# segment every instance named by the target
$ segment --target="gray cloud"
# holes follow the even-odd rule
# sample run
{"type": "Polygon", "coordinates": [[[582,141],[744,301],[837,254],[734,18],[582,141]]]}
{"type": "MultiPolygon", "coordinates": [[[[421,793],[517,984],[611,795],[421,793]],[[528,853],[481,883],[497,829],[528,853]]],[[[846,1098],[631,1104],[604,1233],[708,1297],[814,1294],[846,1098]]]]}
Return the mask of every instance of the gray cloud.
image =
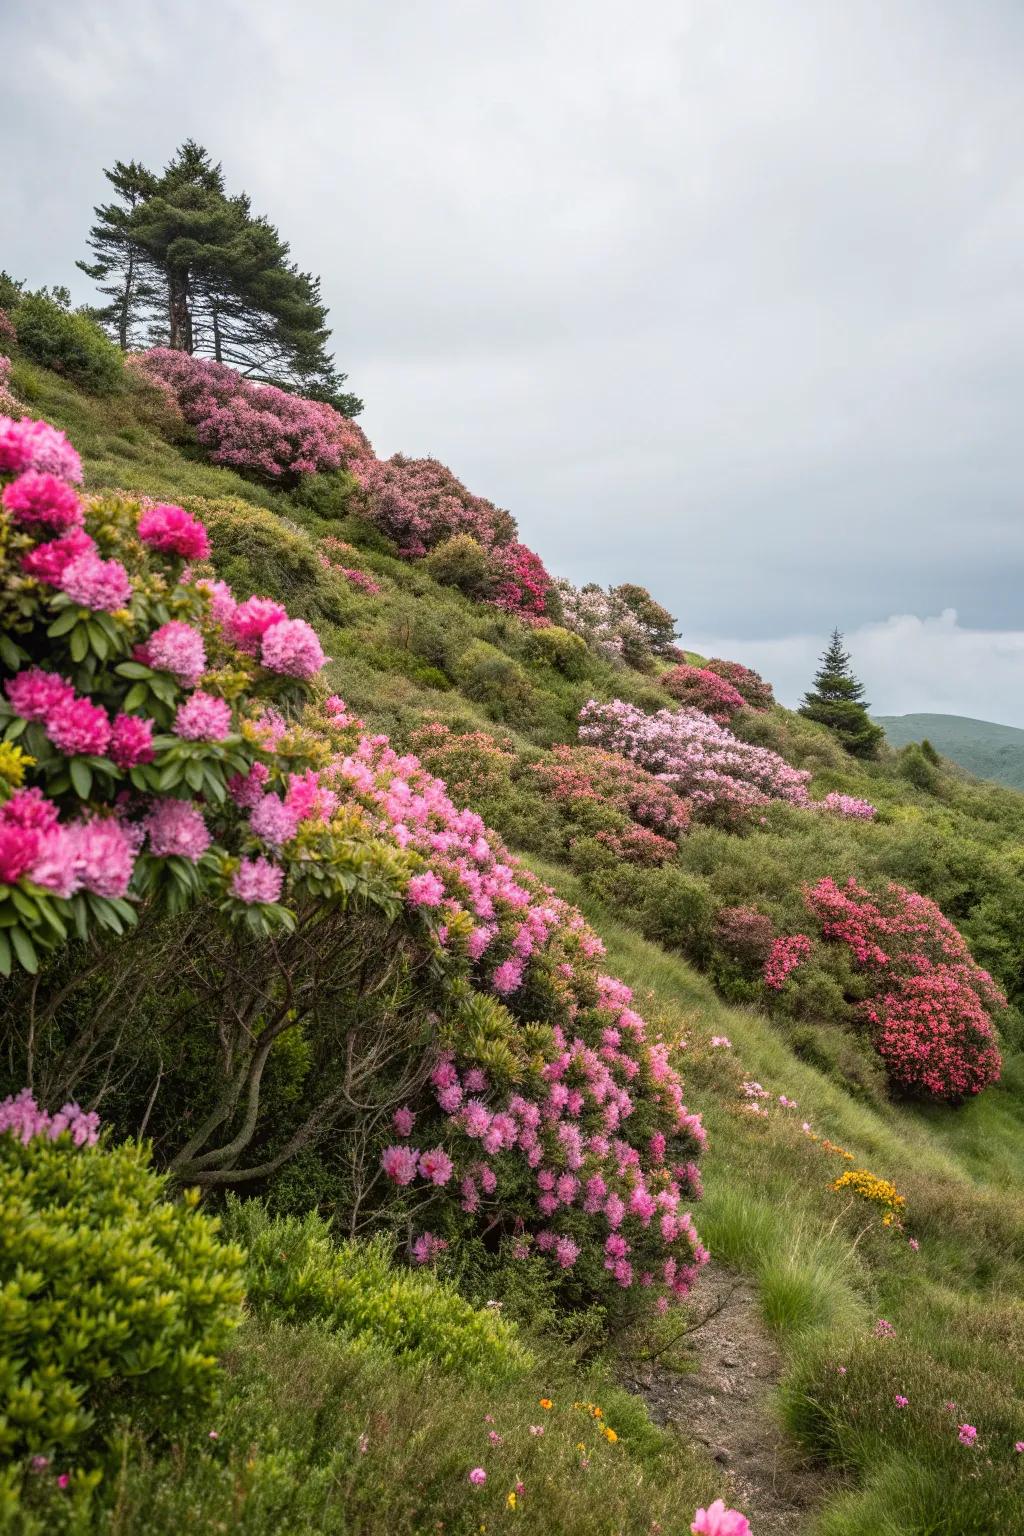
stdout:
{"type": "MultiPolygon", "coordinates": [[[[436,453],[475,489],[510,507],[552,568],[577,580],[642,580],[680,615],[686,634],[782,637],[955,608],[972,633],[1021,627],[1024,334],[1024,184],[1018,147],[1024,106],[1024,8],[1010,3],[759,0],[649,0],[629,10],[606,0],[480,6],[468,0],[384,0],[376,6],[309,0],[285,8],[262,0],[21,1],[0,18],[0,54],[16,63],[6,74],[3,264],[36,282],[69,280],[107,164],[118,155],[162,163],[185,134],[200,137],[291,239],[298,260],[323,274],[340,359],[368,403],[364,423],[379,452],[436,453]]],[[[1010,666],[999,710],[1005,719],[1021,678],[1010,666]]]]}

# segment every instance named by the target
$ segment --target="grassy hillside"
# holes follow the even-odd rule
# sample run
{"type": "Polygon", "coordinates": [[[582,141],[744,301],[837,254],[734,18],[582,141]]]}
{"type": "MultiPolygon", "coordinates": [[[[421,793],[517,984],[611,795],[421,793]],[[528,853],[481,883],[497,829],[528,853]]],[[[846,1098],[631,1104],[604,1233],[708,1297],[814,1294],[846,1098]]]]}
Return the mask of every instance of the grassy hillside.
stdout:
{"type": "Polygon", "coordinates": [[[978,777],[993,780],[1017,789],[1024,789],[1024,730],[1017,728],[960,716],[924,713],[890,717],[874,717],[885,730],[888,741],[896,748],[928,739],[937,751],[978,777]]]}
{"type": "MultiPolygon", "coordinates": [[[[209,464],[194,442],[168,439],[145,396],[93,397],[19,358],[11,386],[32,412],[66,429],[82,454],[88,487],[176,501],[201,517],[212,537],[214,570],[239,593],[272,596],[315,625],[331,658],[325,679],[369,725],[419,753],[561,895],[581,908],[607,945],[606,969],[633,988],[637,1006],[678,1048],[688,1099],[709,1128],[698,1228],[716,1260],[757,1281],[764,1320],[784,1352],[778,1406],[788,1436],[823,1474],[820,1506],[778,1528],[803,1536],[953,1536],[1024,1529],[1024,1220],[1024,1076],[1019,1005],[1024,996],[1024,796],[960,776],[913,748],[857,764],[821,729],[778,707],[737,715],[736,736],[808,770],[815,802],[832,792],[871,801],[873,819],[843,819],[777,802],[741,825],[693,820],[658,863],[631,856],[629,826],[608,792],[563,798],[551,787],[586,700],[622,699],[650,713],[673,705],[660,660],[639,671],[587,650],[559,653],[533,628],[434,579],[427,564],[404,560],[351,500],[275,490],[209,464]],[[939,903],[1011,999],[1001,1018],[1001,1081],[960,1105],[911,1101],[892,1092],[858,1017],[864,988],[848,962],[809,921],[803,889],[824,877],[906,885],[939,903]],[[778,935],[806,934],[814,954],[775,994],[723,931],[721,913],[750,908],[778,935]],[[337,574],[337,561],[372,578],[373,592],[337,574]],[[861,1188],[833,1185],[851,1169],[875,1176],[861,1188]],[[879,1205],[876,1182],[886,1180],[903,1204],[879,1205]]],[[[517,1267],[485,1242],[441,1257],[437,1280],[391,1267],[389,1255],[407,1234],[392,1222],[371,1246],[336,1244],[309,1211],[335,1209],[329,1149],[258,1185],[268,1210],[224,1206],[227,1230],[248,1248],[249,1314],[227,1357],[222,1394],[200,1427],[176,1436],[142,1418],[123,1428],[119,1464],[98,1500],[85,1481],[38,1493],[31,1516],[0,1503],[9,1530],[100,1530],[138,1536],[176,1531],[475,1532],[539,1523],[556,1533],[683,1531],[697,1506],[731,1490],[722,1472],[681,1426],[656,1430],[641,1401],[615,1383],[653,1357],[685,1370],[675,1319],[623,1314],[560,1290],[533,1261],[517,1267]]],[[[147,1108],[151,1080],[117,1084],[110,1119],[124,1133],[172,1139],[168,1112],[147,1108]]],[[[201,1045],[185,1036],[176,1059],[158,1062],[181,1113],[203,1102],[201,1045]]],[[[299,1043],[272,1059],[274,1101],[285,1119],[307,1086],[311,1065],[299,1043]]],[[[138,987],[133,1010],[155,1028],[170,1001],[138,987]]]]}

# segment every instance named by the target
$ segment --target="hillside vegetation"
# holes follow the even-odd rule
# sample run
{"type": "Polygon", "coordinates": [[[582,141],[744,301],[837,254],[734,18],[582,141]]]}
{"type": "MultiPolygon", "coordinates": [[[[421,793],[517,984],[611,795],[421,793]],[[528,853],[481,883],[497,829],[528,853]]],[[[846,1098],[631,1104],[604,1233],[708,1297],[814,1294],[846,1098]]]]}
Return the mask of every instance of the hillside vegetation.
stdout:
{"type": "Polygon", "coordinates": [[[13,1343],[0,1356],[0,1519],[9,1531],[474,1532],[540,1524],[555,1532],[745,1532],[725,1474],[680,1426],[659,1429],[619,1379],[646,1358],[685,1370],[690,1291],[707,1263],[751,1276],[786,1361],[778,1405],[793,1447],[822,1469],[821,1504],[785,1528],[811,1536],[948,1536],[1021,1530],[1024,1498],[1024,796],[970,780],[918,745],[854,760],[827,729],[780,708],[755,673],[677,648],[672,618],[642,588],[580,589],[551,579],[504,514],[432,460],[379,460],[356,427],[318,414],[307,468],[281,426],[272,473],[252,437],[254,401],[229,380],[216,411],[160,356],[122,369],[100,393],[42,365],[14,340],[6,414],[62,428],[80,457],[51,437],[0,436],[4,499],[4,784],[0,831],[5,1036],[0,1066],[4,1314],[13,1343]]]}
{"type": "Polygon", "coordinates": [[[893,717],[874,717],[884,729],[888,740],[895,748],[928,740],[938,752],[979,778],[989,779],[1016,789],[1024,789],[1024,730],[991,722],[945,714],[910,714],[893,717]]]}

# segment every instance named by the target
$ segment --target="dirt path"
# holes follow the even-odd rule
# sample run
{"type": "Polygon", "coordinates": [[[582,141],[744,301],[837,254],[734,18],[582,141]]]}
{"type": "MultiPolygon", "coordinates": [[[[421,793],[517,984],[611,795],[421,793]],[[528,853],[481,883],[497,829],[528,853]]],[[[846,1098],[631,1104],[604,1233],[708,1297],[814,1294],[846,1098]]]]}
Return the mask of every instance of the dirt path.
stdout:
{"type": "Polygon", "coordinates": [[[694,1370],[670,1369],[653,1362],[636,1365],[626,1377],[626,1384],[645,1398],[655,1422],[676,1425],[685,1435],[704,1444],[731,1477],[733,1504],[747,1514],[756,1536],[800,1536],[828,1490],[828,1476],[802,1460],[779,1424],[773,1395],[783,1367],[780,1354],[762,1319],[756,1289],[748,1282],[716,1265],[704,1273],[692,1296],[694,1323],[710,1312],[709,1320],[686,1337],[676,1354],[692,1355],[694,1370]]]}

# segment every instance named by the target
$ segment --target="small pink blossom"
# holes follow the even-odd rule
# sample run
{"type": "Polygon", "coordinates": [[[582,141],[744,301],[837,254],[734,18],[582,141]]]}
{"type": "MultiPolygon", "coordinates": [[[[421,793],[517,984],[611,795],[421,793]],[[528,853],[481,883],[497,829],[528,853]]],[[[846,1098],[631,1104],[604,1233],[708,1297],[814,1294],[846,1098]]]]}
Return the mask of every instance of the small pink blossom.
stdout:
{"type": "Polygon", "coordinates": [[[169,798],[154,802],[145,819],[145,825],[148,836],[150,853],[157,857],[176,856],[195,862],[206,852],[212,840],[202,814],[191,802],[169,798]]]}
{"type": "Polygon", "coordinates": [[[118,714],[112,725],[109,755],[117,766],[126,770],[134,766],[151,763],[154,757],[153,740],[153,723],[150,719],[128,714],[118,714]]]}
{"type": "Polygon", "coordinates": [[[469,1472],[468,1477],[468,1481],[475,1486],[481,1486],[487,1481],[487,1474],[484,1468],[480,1467],[476,1467],[469,1472]]]}
{"type": "Polygon", "coordinates": [[[907,1397],[901,1394],[896,1394],[894,1397],[894,1402],[897,1407],[898,1408],[902,1409],[908,1406],[909,1400],[907,1397]]]}
{"type": "Polygon", "coordinates": [[[190,560],[205,560],[210,554],[209,539],[204,524],[176,505],[157,504],[145,510],[139,520],[138,533],[141,540],[155,550],[190,560]]]}
{"type": "Polygon", "coordinates": [[[315,631],[303,619],[284,619],[271,626],[263,635],[260,647],[260,659],[264,667],[273,672],[308,681],[323,668],[327,660],[315,631]]]}
{"type": "Polygon", "coordinates": [[[965,1422],[958,1427],[958,1439],[961,1444],[967,1447],[973,1447],[977,1439],[978,1431],[976,1427],[965,1422]]]}
{"type": "Polygon", "coordinates": [[[415,875],[410,879],[407,889],[407,899],[411,905],[430,907],[438,907],[444,896],[445,890],[444,883],[432,872],[428,871],[421,874],[415,875]]]}
{"type": "Polygon", "coordinates": [[[125,567],[115,559],[103,561],[94,552],[88,551],[75,557],[66,564],[58,580],[59,588],[75,603],[90,610],[111,612],[126,607],[132,595],[132,586],[125,567]]]}
{"type": "Polygon", "coordinates": [[[284,870],[261,855],[255,858],[243,858],[233,875],[231,883],[231,894],[237,899],[249,905],[277,902],[281,894],[284,877],[284,870]]]}
{"type": "Polygon", "coordinates": [[[52,474],[30,470],[6,486],[0,498],[3,506],[18,525],[28,527],[36,523],[61,528],[80,526],[83,520],[82,508],[78,497],[72,488],[52,474]]]}
{"type": "Polygon", "coordinates": [[[394,1145],[385,1149],[381,1157],[381,1164],[385,1174],[397,1184],[403,1186],[411,1183],[417,1171],[418,1153],[413,1149],[406,1146],[394,1145]]]}
{"type": "Polygon", "coordinates": [[[185,740],[218,742],[225,740],[231,732],[232,724],[231,708],[227,701],[198,689],[177,708],[173,727],[176,734],[185,740]]]}
{"type": "Polygon", "coordinates": [[[718,1499],[706,1509],[698,1508],[689,1530],[696,1536],[750,1536],[750,1524],[741,1512],[726,1507],[723,1500],[718,1499]]]}

